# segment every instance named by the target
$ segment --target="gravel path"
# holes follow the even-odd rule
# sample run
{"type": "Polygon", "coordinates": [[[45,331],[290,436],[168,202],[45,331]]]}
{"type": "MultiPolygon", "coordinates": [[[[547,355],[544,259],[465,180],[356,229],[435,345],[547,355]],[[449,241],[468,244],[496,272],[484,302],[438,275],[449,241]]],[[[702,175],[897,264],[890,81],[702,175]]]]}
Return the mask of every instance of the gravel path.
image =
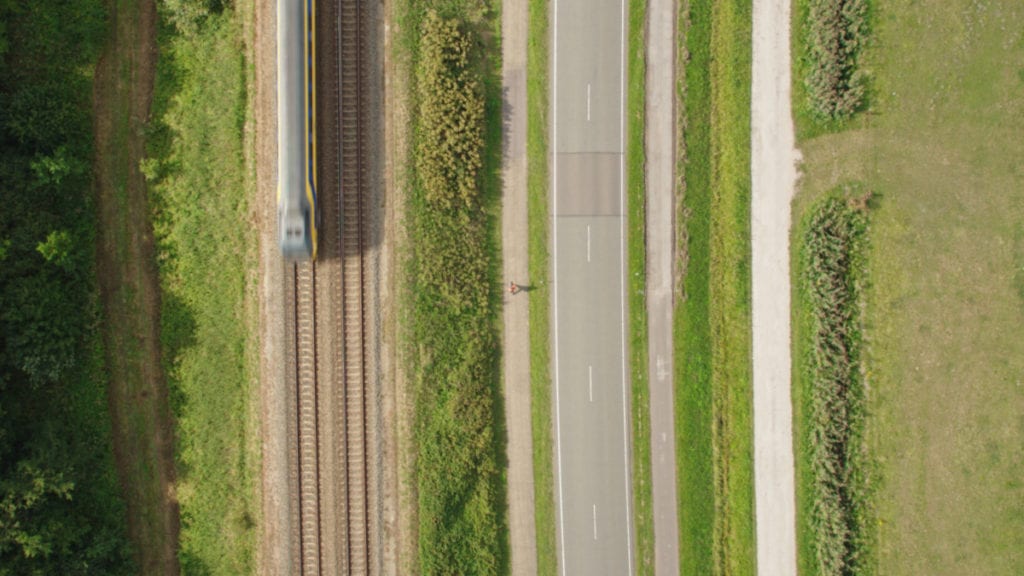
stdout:
{"type": "Polygon", "coordinates": [[[261,505],[262,510],[259,561],[259,573],[267,575],[288,574],[293,567],[290,518],[291,513],[288,480],[288,402],[285,372],[284,283],[283,268],[275,236],[276,228],[275,186],[276,182],[276,4],[270,0],[258,0],[255,5],[254,48],[255,63],[254,112],[256,135],[256,197],[253,202],[260,236],[259,261],[259,310],[261,426],[262,450],[261,505]]]}
{"type": "Polygon", "coordinates": [[[752,162],[752,238],[754,414],[754,438],[757,562],[759,576],[796,575],[795,504],[792,427],[791,384],[789,236],[791,213],[790,205],[797,175],[790,97],[791,86],[789,24],[790,0],[753,0],[752,162]]]}
{"type": "MultiPolygon", "coordinates": [[[[531,415],[530,408],[529,309],[528,293],[506,294],[504,312],[504,345],[503,364],[506,420],[508,435],[508,493],[512,575],[536,575],[537,566],[534,515],[534,494],[531,415]]],[[[503,170],[504,180],[502,218],[503,261],[505,278],[522,285],[528,284],[526,161],[526,41],[528,18],[527,0],[504,0],[502,8],[502,45],[505,148],[503,152],[503,170]]]]}

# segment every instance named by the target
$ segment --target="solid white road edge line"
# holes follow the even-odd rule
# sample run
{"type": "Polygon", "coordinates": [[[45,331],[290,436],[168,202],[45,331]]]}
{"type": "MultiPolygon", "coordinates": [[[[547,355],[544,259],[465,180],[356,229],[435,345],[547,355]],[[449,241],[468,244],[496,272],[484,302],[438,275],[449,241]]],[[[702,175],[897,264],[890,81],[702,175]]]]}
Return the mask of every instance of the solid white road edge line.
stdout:
{"type": "Polygon", "coordinates": [[[557,125],[558,103],[557,99],[558,79],[557,73],[558,53],[558,0],[553,0],[552,25],[553,29],[552,94],[552,141],[553,145],[552,190],[553,270],[554,302],[553,306],[554,324],[554,352],[555,390],[557,466],[559,501],[559,524],[560,546],[562,551],[561,566],[562,576],[566,576],[567,571],[565,557],[563,472],[562,465],[560,421],[560,391],[558,329],[558,270],[557,259],[558,255],[557,184],[558,154],[557,125]]]}
{"type": "Polygon", "coordinates": [[[620,315],[622,351],[622,396],[623,400],[624,462],[627,544],[627,558],[628,574],[633,575],[631,520],[631,481],[629,461],[629,433],[628,404],[626,392],[627,386],[626,326],[625,309],[626,304],[625,279],[625,259],[626,255],[625,238],[625,229],[627,217],[625,206],[625,100],[626,88],[625,84],[626,74],[625,61],[626,5],[625,0],[620,0],[620,216],[621,220],[620,231],[620,315]]]}

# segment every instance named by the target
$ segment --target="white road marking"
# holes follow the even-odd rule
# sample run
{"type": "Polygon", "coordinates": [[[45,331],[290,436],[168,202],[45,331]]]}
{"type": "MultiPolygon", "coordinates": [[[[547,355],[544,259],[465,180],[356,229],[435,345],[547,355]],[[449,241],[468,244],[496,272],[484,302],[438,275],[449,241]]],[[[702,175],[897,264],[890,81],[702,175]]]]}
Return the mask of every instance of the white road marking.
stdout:
{"type": "Polygon", "coordinates": [[[620,7],[620,173],[620,253],[620,308],[622,371],[623,443],[625,488],[627,549],[627,565],[629,574],[633,574],[632,543],[631,483],[629,457],[629,443],[627,385],[627,373],[625,295],[625,228],[626,224],[625,187],[625,105],[626,91],[625,80],[626,76],[625,59],[626,0],[620,0],[620,7]]]}
{"type": "Polygon", "coordinates": [[[587,85],[587,121],[590,122],[591,120],[591,85],[589,82],[587,85]]]}
{"type": "Polygon", "coordinates": [[[593,540],[597,540],[598,537],[597,532],[597,523],[596,506],[596,502],[592,507],[593,513],[593,540]]]}
{"type": "Polygon", "coordinates": [[[593,400],[593,374],[592,365],[588,367],[589,391],[589,400],[592,404],[593,400]]]}
{"type": "Polygon", "coordinates": [[[590,225],[587,225],[587,261],[591,263],[591,229],[590,225]]]}
{"type": "Polygon", "coordinates": [[[558,186],[558,145],[557,132],[558,102],[557,98],[558,90],[558,0],[554,0],[552,24],[554,49],[552,56],[552,143],[553,149],[552,176],[552,225],[553,280],[555,288],[555,296],[553,300],[554,330],[554,373],[556,416],[556,441],[559,506],[559,529],[560,547],[562,551],[561,566],[562,576],[566,576],[564,517],[564,500],[560,421],[560,385],[559,362],[558,311],[558,266],[557,262],[558,248],[558,212],[557,208],[558,186]]]}
{"type": "Polygon", "coordinates": [[[656,363],[657,365],[656,371],[658,380],[664,380],[669,374],[663,358],[659,353],[656,363]]]}

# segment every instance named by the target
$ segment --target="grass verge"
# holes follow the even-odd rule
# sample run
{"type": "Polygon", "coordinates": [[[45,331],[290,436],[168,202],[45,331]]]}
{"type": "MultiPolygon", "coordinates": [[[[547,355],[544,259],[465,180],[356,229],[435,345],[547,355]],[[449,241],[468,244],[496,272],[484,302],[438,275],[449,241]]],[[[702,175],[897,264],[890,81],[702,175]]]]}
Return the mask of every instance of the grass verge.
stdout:
{"type": "Polygon", "coordinates": [[[651,473],[651,461],[647,313],[645,293],[646,287],[645,139],[645,106],[646,0],[629,1],[627,63],[627,135],[626,150],[627,216],[629,336],[631,375],[632,477],[634,508],[633,512],[636,534],[637,575],[652,575],[654,571],[654,536],[651,473]]]}
{"type": "Polygon", "coordinates": [[[495,5],[460,1],[433,3],[410,0],[397,8],[399,30],[395,47],[408,78],[412,130],[409,135],[407,196],[403,199],[408,241],[399,248],[403,369],[412,387],[415,462],[412,483],[416,492],[419,570],[425,574],[445,573],[506,574],[509,568],[504,468],[504,423],[497,344],[500,303],[499,215],[501,130],[500,59],[483,58],[480,54],[497,54],[499,21],[495,5]],[[436,153],[441,148],[455,151],[450,156],[436,153]]]}
{"type": "MultiPolygon", "coordinates": [[[[529,276],[533,285],[546,286],[550,269],[549,236],[549,114],[549,0],[530,0],[527,63],[527,151],[528,239],[529,276]]],[[[529,301],[531,407],[537,561],[538,574],[552,576],[557,573],[556,521],[554,491],[552,407],[551,397],[550,299],[536,294],[529,301]]]]}
{"type": "Polygon", "coordinates": [[[750,269],[749,218],[751,10],[750,0],[719,2],[695,0],[683,5],[680,16],[681,54],[687,54],[679,90],[683,102],[682,139],[683,198],[679,216],[684,290],[675,320],[677,457],[679,485],[681,574],[754,574],[755,564],[753,512],[752,428],[750,344],[750,269]]]}
{"type": "Polygon", "coordinates": [[[219,13],[178,13],[167,5],[161,6],[160,47],[153,115],[144,170],[150,183],[162,291],[161,334],[163,357],[177,429],[176,449],[181,526],[179,557],[184,573],[237,574],[254,572],[259,508],[255,490],[260,477],[257,411],[253,404],[256,378],[255,287],[250,273],[256,266],[257,239],[251,219],[252,182],[247,179],[244,161],[244,128],[247,113],[246,70],[241,13],[229,8],[219,13]]]}

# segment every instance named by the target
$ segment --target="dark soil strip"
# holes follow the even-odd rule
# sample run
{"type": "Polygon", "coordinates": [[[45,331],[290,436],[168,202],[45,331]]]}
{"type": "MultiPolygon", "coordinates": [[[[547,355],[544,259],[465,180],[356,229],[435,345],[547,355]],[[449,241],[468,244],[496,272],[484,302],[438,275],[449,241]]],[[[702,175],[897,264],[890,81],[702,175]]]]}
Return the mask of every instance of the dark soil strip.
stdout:
{"type": "Polygon", "coordinates": [[[109,379],[108,390],[116,463],[127,507],[129,533],[134,545],[141,574],[179,574],[177,551],[179,516],[174,490],[173,432],[166,383],[161,362],[159,321],[160,299],[153,233],[144,178],[139,170],[139,161],[145,156],[144,128],[150,112],[157,50],[155,40],[156,8],[153,0],[114,0],[111,4],[111,36],[97,66],[94,89],[95,135],[95,190],[99,224],[97,238],[97,270],[104,317],[103,333],[109,379]]]}

